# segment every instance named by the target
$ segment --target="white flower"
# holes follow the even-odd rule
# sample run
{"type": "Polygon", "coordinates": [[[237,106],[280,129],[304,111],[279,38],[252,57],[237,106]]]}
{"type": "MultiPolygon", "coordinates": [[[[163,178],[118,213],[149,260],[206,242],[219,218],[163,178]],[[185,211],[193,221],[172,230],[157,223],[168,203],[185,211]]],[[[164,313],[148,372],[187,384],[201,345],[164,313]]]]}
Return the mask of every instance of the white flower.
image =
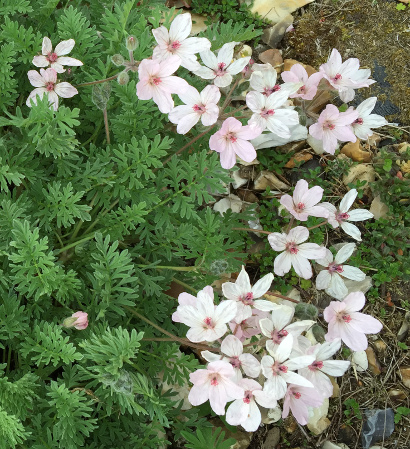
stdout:
{"type": "Polygon", "coordinates": [[[275,258],[274,265],[274,270],[275,274],[282,276],[290,271],[291,267],[293,266],[297,274],[301,277],[305,279],[311,278],[313,274],[311,266],[308,259],[320,259],[324,257],[326,253],[325,248],[313,243],[304,243],[309,237],[309,232],[306,227],[298,226],[290,230],[289,234],[273,232],[268,236],[268,240],[272,248],[276,251],[285,251],[275,258]]]}
{"type": "Polygon", "coordinates": [[[255,149],[261,149],[268,148],[285,145],[290,142],[307,139],[308,136],[306,127],[302,125],[298,124],[299,125],[288,126],[291,134],[289,138],[282,138],[271,132],[262,134],[256,138],[251,141],[255,149]]]}
{"type": "Polygon", "coordinates": [[[192,28],[192,21],[191,14],[187,13],[178,15],[172,22],[169,31],[163,25],[156,29],[152,30],[154,37],[158,44],[154,49],[153,54],[153,58],[163,61],[174,55],[181,57],[181,65],[191,71],[199,68],[200,66],[195,55],[197,53],[211,49],[211,44],[209,40],[205,38],[192,37],[188,37],[192,28]]]}
{"type": "Polygon", "coordinates": [[[369,211],[364,209],[357,209],[352,211],[348,211],[354,202],[358,193],[356,189],[351,189],[344,197],[341,201],[339,206],[339,210],[333,205],[330,203],[321,203],[321,206],[326,208],[329,212],[328,222],[336,229],[340,225],[345,232],[356,240],[361,242],[361,234],[358,227],[348,222],[353,221],[360,221],[373,218],[373,214],[369,211]]]}
{"type": "Polygon", "coordinates": [[[64,65],[71,66],[81,66],[84,64],[82,62],[74,58],[64,56],[71,52],[75,44],[74,39],[65,40],[60,42],[55,48],[53,53],[51,40],[47,37],[44,36],[42,46],[42,55],[36,56],[33,58],[32,63],[37,67],[47,67],[50,65],[57,73],[61,73],[65,72],[64,65]]]}
{"type": "Polygon", "coordinates": [[[266,300],[257,300],[261,297],[266,294],[270,287],[274,277],[273,274],[269,273],[262,278],[252,287],[251,286],[249,276],[245,270],[245,269],[242,265],[242,269],[235,283],[227,282],[222,284],[222,291],[224,296],[228,299],[237,302],[237,314],[235,318],[235,322],[239,323],[252,316],[252,307],[262,311],[270,311],[275,309],[276,304],[266,300]]]}
{"type": "Polygon", "coordinates": [[[312,383],[300,375],[295,373],[294,370],[304,368],[314,362],[315,358],[312,356],[302,356],[289,359],[293,346],[293,336],[289,333],[277,347],[275,351],[271,352],[269,356],[263,356],[261,363],[263,373],[267,380],[264,387],[267,392],[271,394],[276,399],[280,399],[285,396],[287,389],[287,384],[293,384],[308,387],[313,387],[312,383]]]}
{"type": "Polygon", "coordinates": [[[246,104],[254,113],[249,121],[249,124],[255,124],[263,130],[267,129],[272,132],[283,138],[289,138],[291,134],[289,127],[290,126],[299,124],[299,116],[296,110],[285,108],[280,108],[287,100],[289,96],[289,90],[283,89],[266,96],[259,92],[251,91],[246,96],[246,104]]]}
{"type": "Polygon", "coordinates": [[[360,139],[365,140],[373,134],[372,128],[378,128],[384,126],[388,124],[387,120],[383,117],[379,115],[371,113],[375,106],[378,97],[370,97],[362,102],[356,109],[359,114],[358,118],[351,124],[354,134],[360,139]]]}
{"type": "MultiPolygon", "coordinates": [[[[241,368],[247,376],[255,378],[260,374],[260,362],[251,354],[247,353],[243,353],[243,344],[238,338],[233,335],[229,335],[222,341],[221,348],[221,352],[227,356],[222,358],[222,360],[230,363],[234,369],[235,374],[234,381],[239,381],[242,377],[241,368]]],[[[202,351],[201,354],[203,358],[209,362],[220,360],[221,356],[208,351],[202,351]]]]}
{"type": "Polygon", "coordinates": [[[250,78],[250,87],[254,90],[266,96],[269,96],[273,93],[282,90],[287,90],[289,95],[297,91],[301,87],[301,83],[285,83],[281,85],[277,84],[277,73],[275,69],[269,64],[259,65],[259,68],[255,68],[256,64],[252,68],[253,72],[250,78]]]}
{"type": "Polygon", "coordinates": [[[317,263],[325,267],[325,270],[320,271],[316,279],[316,288],[319,290],[325,290],[329,295],[341,300],[347,296],[348,290],[344,282],[342,277],[357,281],[361,281],[364,280],[366,275],[358,268],[343,264],[352,254],[356,247],[355,243],[347,243],[338,251],[333,262],[333,255],[330,250],[326,249],[326,254],[325,258],[316,260],[317,263]]]}
{"type": "Polygon", "coordinates": [[[204,79],[213,79],[216,86],[221,87],[225,87],[230,85],[232,81],[232,75],[235,75],[241,72],[248,63],[250,59],[250,56],[238,59],[232,63],[234,48],[237,42],[232,42],[224,45],[222,47],[218,52],[217,56],[210,50],[200,52],[200,56],[206,67],[201,67],[193,71],[196,75],[204,79]]]}

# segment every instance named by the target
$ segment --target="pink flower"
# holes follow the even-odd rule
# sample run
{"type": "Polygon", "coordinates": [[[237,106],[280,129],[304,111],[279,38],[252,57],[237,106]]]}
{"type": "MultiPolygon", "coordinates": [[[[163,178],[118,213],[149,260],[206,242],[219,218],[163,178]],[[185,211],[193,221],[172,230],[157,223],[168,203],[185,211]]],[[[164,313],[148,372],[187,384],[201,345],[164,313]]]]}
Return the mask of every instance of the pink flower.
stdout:
{"type": "Polygon", "coordinates": [[[172,22],[169,31],[163,25],[156,29],[152,30],[154,37],[158,44],[154,49],[153,54],[153,59],[163,61],[174,55],[180,56],[181,62],[181,66],[186,68],[191,71],[199,68],[200,66],[195,55],[196,53],[205,51],[211,49],[211,44],[209,40],[205,38],[192,37],[188,37],[192,28],[192,23],[191,14],[187,13],[178,15],[172,22]]]}
{"type": "Polygon", "coordinates": [[[190,380],[194,385],[189,392],[188,399],[193,406],[200,405],[209,400],[212,410],[217,414],[222,416],[225,412],[225,407],[227,402],[235,399],[239,399],[243,398],[244,389],[233,382],[234,371],[232,365],[224,361],[216,361],[210,363],[206,369],[200,369],[190,374],[190,380]]]}
{"type": "Polygon", "coordinates": [[[80,311],[74,313],[71,317],[67,318],[64,320],[62,325],[67,328],[75,327],[76,329],[81,330],[87,328],[88,324],[88,314],[84,312],[80,311]]]}
{"type": "Polygon", "coordinates": [[[382,324],[376,319],[368,315],[358,312],[365,306],[365,295],[361,292],[352,292],[342,302],[332,301],[324,310],[324,317],[328,323],[328,332],[325,336],[327,341],[332,341],[337,338],[341,338],[344,343],[351,349],[355,351],[365,350],[368,346],[368,342],[365,334],[376,334],[383,328],[382,324]]]}
{"type": "MultiPolygon", "coordinates": [[[[182,293],[178,295],[178,302],[180,306],[184,306],[189,305],[196,307],[197,301],[197,297],[185,292],[182,293]]],[[[206,286],[200,291],[206,294],[212,298],[214,297],[213,288],[210,286],[206,286]]],[[[172,320],[175,322],[182,322],[180,318],[179,319],[178,311],[174,312],[172,316],[172,320]]]]}
{"type": "Polygon", "coordinates": [[[215,308],[213,296],[209,296],[209,292],[203,290],[198,292],[196,305],[179,305],[177,309],[177,319],[184,324],[190,327],[187,333],[187,337],[190,341],[195,342],[207,341],[212,342],[222,337],[227,331],[227,323],[235,317],[237,309],[236,303],[232,301],[223,301],[215,308]]]}
{"type": "Polygon", "coordinates": [[[333,386],[328,376],[338,377],[343,375],[350,366],[350,362],[342,360],[329,360],[341,347],[341,339],[335,339],[334,341],[316,345],[309,348],[306,353],[308,355],[312,355],[315,357],[315,361],[307,367],[298,370],[298,373],[310,381],[318,391],[327,398],[333,395],[333,386]]]}
{"type": "Polygon", "coordinates": [[[235,75],[241,72],[248,63],[250,59],[250,56],[242,58],[232,62],[234,49],[236,42],[232,42],[224,45],[218,52],[217,57],[211,50],[203,51],[199,54],[205,66],[193,71],[196,75],[204,79],[213,79],[216,86],[221,87],[225,87],[230,85],[233,79],[232,75],[235,75]]]}
{"type": "Polygon", "coordinates": [[[290,71],[284,71],[281,75],[283,80],[287,83],[303,83],[296,93],[290,95],[290,98],[301,98],[307,100],[312,100],[316,95],[318,86],[320,82],[323,77],[323,73],[318,72],[313,74],[309,77],[307,72],[305,68],[300,64],[294,64],[290,69],[290,71]]]}
{"type": "Polygon", "coordinates": [[[355,93],[354,89],[357,89],[363,87],[368,87],[376,81],[368,79],[371,73],[370,69],[359,69],[360,63],[357,58],[349,58],[343,64],[340,53],[334,48],[327,62],[327,63],[321,65],[319,69],[325,79],[337,90],[342,101],[348,102],[354,99],[355,93]]]}
{"type": "Polygon", "coordinates": [[[324,270],[320,271],[316,279],[316,287],[319,291],[325,289],[326,293],[340,300],[344,298],[348,293],[348,289],[344,283],[343,278],[351,279],[357,281],[361,281],[365,279],[365,274],[358,268],[343,264],[352,254],[356,247],[355,243],[347,243],[340,248],[333,261],[333,255],[330,250],[326,249],[326,254],[325,258],[316,260],[318,264],[327,268],[324,270]]]}
{"type": "Polygon", "coordinates": [[[266,318],[269,316],[268,312],[263,312],[254,308],[252,311],[252,316],[246,319],[239,323],[235,321],[230,321],[229,326],[233,334],[243,342],[244,340],[253,336],[261,333],[259,322],[262,318],[266,318]]]}
{"type": "Polygon", "coordinates": [[[259,127],[250,125],[243,126],[241,122],[233,117],[229,117],[224,121],[220,130],[210,137],[209,143],[210,149],[220,153],[221,166],[226,169],[232,168],[236,162],[236,155],[237,155],[246,162],[252,162],[256,157],[256,152],[253,146],[249,141],[260,135],[262,131],[259,127]]]}
{"type": "Polygon", "coordinates": [[[306,367],[314,362],[314,357],[309,355],[302,356],[289,359],[293,346],[293,336],[289,333],[281,342],[274,351],[267,355],[263,356],[261,363],[263,375],[267,378],[264,389],[276,399],[280,399],[284,397],[286,393],[288,382],[302,386],[313,387],[312,383],[300,375],[295,373],[294,370],[306,367]]]}
{"type": "Polygon", "coordinates": [[[316,322],[312,320],[304,320],[291,323],[295,309],[291,307],[283,305],[277,305],[269,318],[265,318],[260,320],[259,324],[262,332],[269,339],[266,343],[266,347],[269,352],[274,352],[286,336],[290,334],[294,337],[294,346],[298,345],[297,337],[298,337],[316,322]]]}
{"type": "Polygon", "coordinates": [[[315,388],[308,388],[295,385],[289,385],[286,394],[284,398],[282,418],[286,418],[289,414],[289,410],[291,410],[293,415],[299,424],[306,425],[309,417],[308,406],[313,407],[319,407],[323,402],[323,396],[319,394],[315,388]]]}
{"type": "Polygon", "coordinates": [[[296,110],[281,108],[287,100],[290,92],[286,89],[282,89],[267,96],[259,92],[251,91],[246,96],[246,105],[254,112],[248,124],[253,124],[259,126],[263,130],[267,129],[279,136],[285,138],[289,138],[291,134],[288,126],[290,126],[299,124],[299,116],[296,110]]]}
{"type": "Polygon", "coordinates": [[[178,93],[179,98],[186,104],[184,105],[175,107],[169,114],[169,120],[173,123],[178,124],[177,131],[180,134],[185,134],[201,119],[202,124],[205,126],[213,125],[218,119],[219,111],[218,103],[221,95],[219,89],[213,85],[207,85],[200,94],[194,87],[190,86],[178,93]]]}
{"type": "Polygon", "coordinates": [[[289,195],[283,195],[280,200],[280,203],[297,219],[301,221],[307,221],[309,216],[328,218],[329,213],[325,208],[315,205],[322,199],[323,193],[323,189],[318,186],[313,187],[309,190],[308,183],[304,180],[299,180],[296,185],[293,194],[293,198],[289,195]]]}
{"type": "Polygon", "coordinates": [[[313,243],[304,243],[309,237],[309,230],[304,227],[298,226],[290,230],[289,234],[273,232],[268,236],[268,240],[272,248],[276,251],[285,251],[275,258],[274,265],[274,270],[275,274],[282,276],[290,271],[292,265],[297,275],[305,279],[310,279],[313,274],[311,266],[307,259],[320,259],[324,257],[326,253],[325,248],[313,243]]]}
{"type": "Polygon", "coordinates": [[[356,109],[358,113],[358,117],[352,124],[353,131],[356,136],[360,139],[365,140],[373,134],[372,128],[378,128],[384,126],[388,124],[387,120],[383,117],[379,115],[375,114],[371,114],[371,112],[374,108],[378,97],[370,97],[362,102],[356,109]]]}
{"type": "Polygon", "coordinates": [[[64,65],[71,66],[81,66],[84,64],[82,62],[74,58],[64,56],[71,52],[75,44],[74,39],[65,40],[60,42],[55,49],[53,53],[52,49],[52,45],[51,41],[48,37],[44,37],[42,45],[42,55],[36,56],[33,58],[32,63],[37,67],[47,67],[50,65],[57,73],[61,73],[65,72],[64,65]]]}
{"type": "Polygon", "coordinates": [[[78,93],[77,89],[67,82],[63,82],[57,83],[57,73],[52,67],[45,70],[40,68],[40,75],[37,71],[31,70],[28,73],[28,77],[31,84],[36,88],[30,94],[26,102],[27,106],[31,107],[31,100],[33,100],[34,104],[37,104],[37,95],[41,98],[46,94],[54,110],[58,110],[58,97],[66,98],[70,98],[78,93]]]}
{"type": "Polygon", "coordinates": [[[348,141],[355,142],[356,138],[350,125],[358,118],[358,112],[349,108],[346,112],[339,112],[338,108],[332,104],[328,104],[325,109],[321,113],[317,122],[309,127],[309,133],[315,138],[323,141],[323,150],[331,154],[334,154],[338,144],[338,140],[344,142],[348,141]]]}
{"type": "Polygon", "coordinates": [[[235,322],[239,323],[252,316],[252,307],[262,311],[271,311],[277,306],[270,301],[264,300],[257,299],[266,294],[270,287],[274,277],[273,274],[269,273],[262,278],[252,287],[251,286],[249,276],[245,270],[245,269],[242,265],[242,269],[235,283],[227,282],[222,284],[222,291],[224,296],[228,299],[237,302],[237,314],[235,318],[235,322]]]}
{"type": "MultiPolygon", "coordinates": [[[[243,353],[243,344],[238,338],[233,335],[229,335],[222,341],[221,348],[221,352],[227,356],[222,358],[222,360],[229,362],[234,369],[234,380],[239,381],[242,377],[241,368],[246,375],[253,378],[258,376],[260,372],[260,362],[251,354],[247,353],[243,353]]],[[[201,354],[203,358],[209,362],[220,360],[221,356],[208,351],[202,351],[201,354]]]]}
{"type": "Polygon", "coordinates": [[[250,87],[254,90],[266,96],[270,96],[272,93],[283,90],[285,87],[289,94],[297,90],[300,87],[287,84],[279,85],[277,82],[277,73],[275,69],[269,64],[255,64],[252,68],[252,74],[250,78],[250,87]]]}
{"type": "Polygon", "coordinates": [[[152,98],[154,102],[158,105],[160,111],[164,113],[169,113],[175,105],[170,94],[182,92],[189,86],[187,82],[181,78],[175,76],[171,76],[180,66],[181,60],[178,56],[172,55],[164,61],[152,60],[146,59],[141,62],[138,69],[139,77],[139,81],[137,85],[137,97],[142,100],[148,100],[152,98]]]}
{"type": "Polygon", "coordinates": [[[240,425],[248,432],[255,432],[258,428],[261,422],[261,413],[256,403],[266,408],[272,408],[276,407],[277,403],[276,399],[266,392],[262,390],[262,386],[254,380],[250,379],[241,379],[237,384],[244,389],[243,397],[234,401],[227,409],[226,418],[227,422],[232,425],[240,425]]]}
{"type": "Polygon", "coordinates": [[[328,222],[332,225],[333,228],[341,227],[346,233],[358,241],[361,241],[361,231],[349,221],[360,221],[373,218],[373,214],[369,211],[364,209],[358,209],[351,211],[349,210],[356,199],[358,193],[356,189],[351,189],[343,198],[341,201],[338,209],[332,204],[327,202],[321,203],[321,206],[326,208],[329,212],[328,222]]]}

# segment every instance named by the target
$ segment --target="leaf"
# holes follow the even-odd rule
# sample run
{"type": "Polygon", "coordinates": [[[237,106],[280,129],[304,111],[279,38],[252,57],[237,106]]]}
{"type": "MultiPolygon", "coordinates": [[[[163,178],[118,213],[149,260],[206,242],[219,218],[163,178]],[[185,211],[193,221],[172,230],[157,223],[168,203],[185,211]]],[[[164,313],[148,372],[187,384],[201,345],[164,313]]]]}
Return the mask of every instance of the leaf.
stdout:
{"type": "Polygon", "coordinates": [[[400,11],[400,10],[404,10],[406,9],[406,5],[402,4],[404,3],[398,3],[400,4],[396,5],[396,9],[400,11]]]}

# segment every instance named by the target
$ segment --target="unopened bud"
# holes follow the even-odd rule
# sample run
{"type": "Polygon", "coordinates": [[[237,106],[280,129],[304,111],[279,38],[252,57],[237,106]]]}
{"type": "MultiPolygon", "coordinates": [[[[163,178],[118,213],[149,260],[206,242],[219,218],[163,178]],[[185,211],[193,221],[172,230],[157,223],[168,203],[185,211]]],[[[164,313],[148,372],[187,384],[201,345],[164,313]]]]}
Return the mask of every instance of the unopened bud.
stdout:
{"type": "Polygon", "coordinates": [[[111,59],[112,63],[117,66],[121,66],[124,65],[124,61],[125,61],[123,56],[119,54],[116,54],[111,57],[111,59]]]}
{"type": "Polygon", "coordinates": [[[79,330],[81,330],[85,329],[88,325],[88,314],[84,312],[80,311],[76,312],[72,316],[67,318],[63,321],[62,326],[68,328],[74,327],[79,330]]]}
{"type": "Polygon", "coordinates": [[[126,43],[125,43],[127,50],[132,51],[136,50],[136,47],[137,49],[139,43],[137,38],[134,36],[131,35],[126,38],[126,43]]]}
{"type": "Polygon", "coordinates": [[[129,81],[129,76],[127,72],[124,71],[120,73],[117,78],[117,82],[121,85],[126,85],[129,81]]]}

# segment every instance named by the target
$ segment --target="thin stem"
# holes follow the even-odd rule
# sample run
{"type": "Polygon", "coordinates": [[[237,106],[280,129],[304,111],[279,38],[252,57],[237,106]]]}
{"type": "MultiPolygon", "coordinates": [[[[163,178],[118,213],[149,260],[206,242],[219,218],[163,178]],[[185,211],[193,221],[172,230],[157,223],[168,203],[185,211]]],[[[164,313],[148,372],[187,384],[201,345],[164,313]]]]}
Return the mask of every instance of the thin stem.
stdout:
{"type": "Polygon", "coordinates": [[[195,293],[197,293],[197,290],[192,287],[188,284],[174,277],[173,276],[172,281],[173,281],[178,284],[182,286],[195,293]]]}
{"type": "Polygon", "coordinates": [[[133,52],[134,51],[129,50],[129,56],[131,65],[134,65],[135,63],[133,52]]]}
{"type": "Polygon", "coordinates": [[[57,251],[56,250],[56,254],[60,254],[69,249],[76,246],[81,243],[83,243],[94,238],[95,237],[95,233],[92,233],[92,234],[85,237],[75,242],[69,244],[57,251]]]}
{"type": "MultiPolygon", "coordinates": [[[[152,268],[161,269],[165,269],[177,271],[186,271],[184,272],[193,271],[197,271],[198,267],[194,266],[189,267],[171,266],[164,266],[154,265],[156,266],[152,266],[152,268]]],[[[147,267],[150,265],[136,264],[137,267],[147,267]]]]}
{"type": "Polygon", "coordinates": [[[84,83],[79,84],[74,87],[83,87],[98,84],[113,80],[115,80],[118,76],[120,74],[117,74],[115,75],[105,79],[95,81],[84,83]]]}
{"type": "Polygon", "coordinates": [[[294,303],[299,303],[300,301],[294,299],[277,293],[276,292],[272,292],[268,291],[266,294],[277,297],[283,299],[287,300],[294,303]]]}
{"type": "Polygon", "coordinates": [[[237,86],[240,80],[239,77],[234,83],[227,96],[226,97],[225,101],[222,106],[221,109],[222,113],[225,110],[229,103],[233,92],[234,90],[237,86]]]}
{"type": "Polygon", "coordinates": [[[294,216],[292,216],[286,231],[286,234],[288,234],[291,229],[294,222],[294,216]]]}
{"type": "Polygon", "coordinates": [[[325,222],[322,222],[318,224],[308,228],[309,231],[316,228],[326,224],[329,222],[327,221],[323,221],[325,222]]]}
{"type": "Polygon", "coordinates": [[[101,213],[99,217],[92,223],[90,225],[86,230],[84,233],[84,234],[88,234],[96,225],[99,221],[101,217],[103,217],[111,210],[112,210],[119,201],[119,198],[112,203],[111,204],[108,209],[101,213]]]}
{"type": "Polygon", "coordinates": [[[255,232],[266,234],[268,235],[272,233],[271,232],[262,230],[255,229],[249,228],[232,228],[232,230],[242,231],[255,232]]]}
{"type": "Polygon", "coordinates": [[[112,143],[110,141],[109,125],[108,120],[107,110],[105,107],[103,111],[104,121],[106,135],[107,143],[108,144],[112,143]]]}

